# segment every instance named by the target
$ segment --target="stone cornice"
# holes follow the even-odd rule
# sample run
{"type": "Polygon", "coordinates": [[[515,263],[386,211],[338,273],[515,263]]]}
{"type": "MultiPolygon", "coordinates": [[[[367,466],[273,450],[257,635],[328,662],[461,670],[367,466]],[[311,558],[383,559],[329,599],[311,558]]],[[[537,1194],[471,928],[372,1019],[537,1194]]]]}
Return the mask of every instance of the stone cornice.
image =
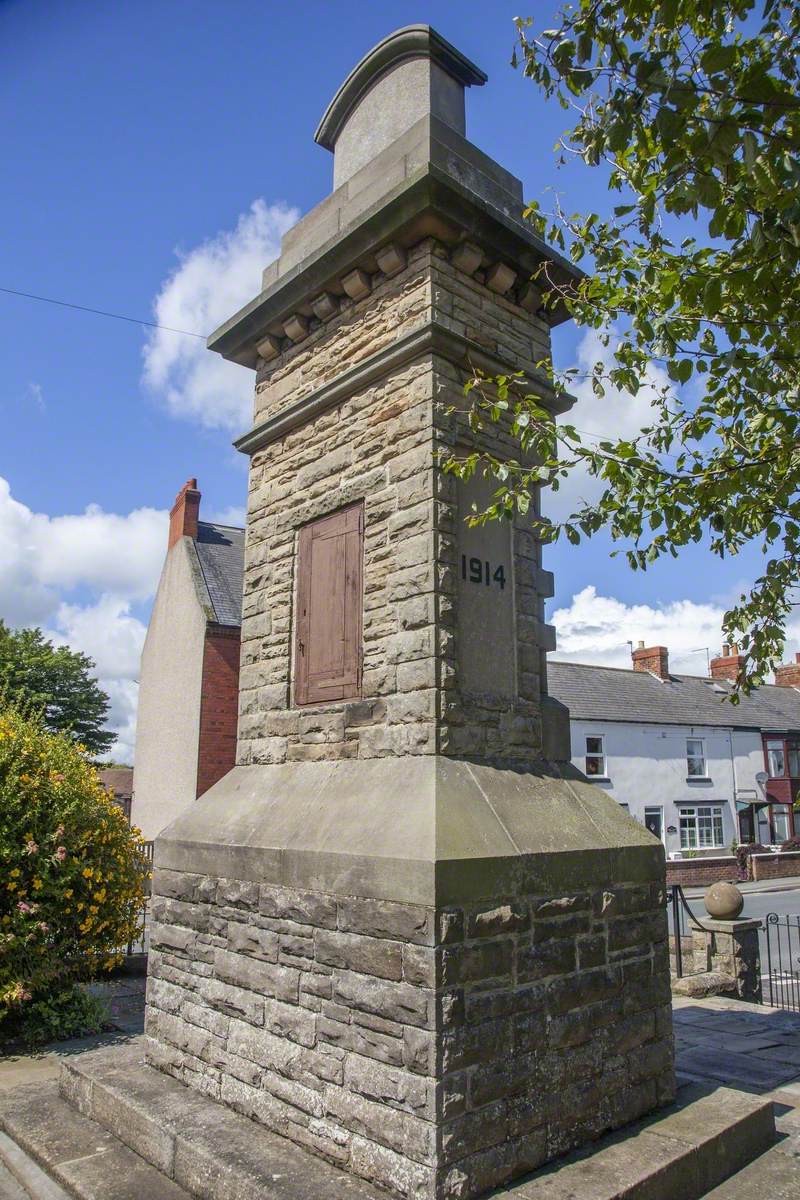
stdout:
{"type": "MultiPolygon", "coordinates": [[[[346,400],[356,392],[366,388],[390,372],[425,354],[438,354],[459,365],[477,368],[492,375],[508,369],[508,364],[476,343],[436,322],[430,322],[423,327],[413,330],[393,343],[342,372],[335,380],[312,391],[287,409],[260,423],[233,443],[240,452],[251,455],[346,400]]],[[[541,394],[543,406],[555,414],[566,412],[575,400],[566,393],[556,394],[543,374],[523,381],[541,394]]]]}
{"type": "Polygon", "coordinates": [[[320,122],[315,134],[315,142],[333,152],[338,136],[353,110],[378,79],[400,62],[412,58],[428,57],[464,86],[483,85],[489,79],[486,74],[427,24],[416,24],[399,29],[378,43],[352,70],[334,96],[320,122]]]}
{"type": "MultiPolygon", "coordinates": [[[[454,245],[465,233],[495,256],[509,262],[530,277],[543,260],[552,263],[554,278],[577,280],[584,274],[551,248],[520,219],[514,219],[493,206],[431,163],[425,170],[397,185],[368,209],[349,228],[320,247],[254,299],[208,337],[207,347],[230,360],[255,369],[257,362],[256,346],[275,325],[303,306],[392,238],[407,245],[435,231],[443,239],[450,228],[454,245]]],[[[551,323],[556,324],[569,318],[566,311],[552,314],[551,323]]]]}

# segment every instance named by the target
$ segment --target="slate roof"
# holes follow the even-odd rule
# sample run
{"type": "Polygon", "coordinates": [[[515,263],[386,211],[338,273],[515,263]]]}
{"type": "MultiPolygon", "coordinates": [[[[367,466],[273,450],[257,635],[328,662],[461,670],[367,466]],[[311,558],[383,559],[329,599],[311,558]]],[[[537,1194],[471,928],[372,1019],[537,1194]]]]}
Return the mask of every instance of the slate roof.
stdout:
{"type": "Polygon", "coordinates": [[[766,684],[734,706],[725,699],[733,687],[727,681],[684,675],[671,675],[668,681],[662,681],[647,672],[547,660],[548,694],[568,707],[573,719],[663,724],[700,725],[769,730],[800,730],[800,692],[792,688],[766,684]]]}
{"type": "Polygon", "coordinates": [[[115,767],[113,768],[103,768],[98,770],[99,777],[104,787],[113,791],[116,799],[120,802],[126,799],[130,799],[133,793],[133,768],[115,767]]]}
{"type": "Polygon", "coordinates": [[[195,545],[199,562],[217,623],[230,626],[241,626],[245,530],[241,528],[199,521],[195,545]]]}

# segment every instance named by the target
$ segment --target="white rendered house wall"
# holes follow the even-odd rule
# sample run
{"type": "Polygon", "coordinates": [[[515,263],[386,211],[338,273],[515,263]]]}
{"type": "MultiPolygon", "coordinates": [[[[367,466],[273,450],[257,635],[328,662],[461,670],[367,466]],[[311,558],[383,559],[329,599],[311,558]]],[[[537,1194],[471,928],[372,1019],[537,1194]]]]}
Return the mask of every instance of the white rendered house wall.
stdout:
{"type": "Polygon", "coordinates": [[[764,793],[755,776],[764,769],[760,732],[705,726],[651,725],[647,723],[571,720],[571,756],[574,764],[629,810],[629,814],[661,836],[668,854],[694,848],[707,853],[728,853],[734,840],[739,841],[736,802],[764,793]]]}

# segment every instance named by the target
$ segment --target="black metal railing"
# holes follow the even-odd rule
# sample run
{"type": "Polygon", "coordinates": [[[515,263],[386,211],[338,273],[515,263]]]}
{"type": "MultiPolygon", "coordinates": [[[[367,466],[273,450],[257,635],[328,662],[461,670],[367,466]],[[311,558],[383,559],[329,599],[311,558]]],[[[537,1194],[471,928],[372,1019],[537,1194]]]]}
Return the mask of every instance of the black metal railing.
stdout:
{"type": "Polygon", "coordinates": [[[767,973],[770,1005],[800,1014],[800,914],[779,914],[774,912],[767,915],[765,926],[766,931],[767,973]]]}
{"type": "Polygon", "coordinates": [[[674,946],[675,973],[678,979],[688,974],[699,974],[707,968],[704,962],[700,968],[695,968],[693,947],[690,953],[692,967],[689,971],[683,939],[693,939],[694,930],[707,932],[706,928],[697,918],[690,907],[680,884],[675,883],[667,886],[667,905],[670,946],[674,946]]]}

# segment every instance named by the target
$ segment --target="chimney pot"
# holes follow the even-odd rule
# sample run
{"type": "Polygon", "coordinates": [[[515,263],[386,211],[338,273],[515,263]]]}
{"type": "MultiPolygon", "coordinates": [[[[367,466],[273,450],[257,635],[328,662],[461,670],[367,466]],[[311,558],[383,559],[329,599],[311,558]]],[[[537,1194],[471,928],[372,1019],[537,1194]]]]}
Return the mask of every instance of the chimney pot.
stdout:
{"type": "Polygon", "coordinates": [[[168,543],[168,550],[183,537],[197,538],[201,494],[197,487],[197,480],[193,477],[188,480],[178,494],[170,513],[170,519],[168,543]]]}
{"type": "Polygon", "coordinates": [[[734,681],[745,662],[745,656],[739,653],[739,645],[725,643],[722,647],[722,654],[712,659],[709,665],[711,679],[734,681]]]}

